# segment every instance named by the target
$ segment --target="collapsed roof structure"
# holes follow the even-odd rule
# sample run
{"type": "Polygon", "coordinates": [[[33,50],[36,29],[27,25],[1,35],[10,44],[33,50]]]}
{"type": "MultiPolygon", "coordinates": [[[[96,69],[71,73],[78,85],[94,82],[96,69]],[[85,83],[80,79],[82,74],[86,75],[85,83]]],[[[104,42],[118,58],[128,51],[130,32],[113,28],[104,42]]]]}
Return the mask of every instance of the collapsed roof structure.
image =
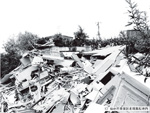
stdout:
{"type": "MultiPolygon", "coordinates": [[[[33,50],[28,52],[24,54],[20,60],[21,65],[12,71],[1,80],[0,94],[1,96],[0,100],[1,102],[1,113],[6,113],[4,112],[13,113],[91,113],[91,109],[97,109],[97,112],[105,112],[104,107],[110,107],[114,108],[136,106],[150,106],[150,80],[147,76],[147,82],[144,81],[145,77],[134,71],[137,66],[133,63],[128,63],[128,62],[123,53],[124,46],[116,46],[112,47],[103,48],[99,50],[90,51],[86,52],[72,52],[66,55],[67,57],[71,57],[71,59],[65,59],[65,57],[55,56],[45,54],[40,51],[42,50],[33,50]],[[14,85],[9,85],[9,80],[14,82],[14,85]]],[[[142,56],[137,54],[132,57],[134,61],[142,56]]],[[[129,111],[118,111],[118,109],[114,109],[111,111],[117,111],[123,113],[129,111]]],[[[146,113],[148,111],[142,111],[142,113],[146,113]]],[[[130,111],[131,113],[136,111],[130,111]]]]}

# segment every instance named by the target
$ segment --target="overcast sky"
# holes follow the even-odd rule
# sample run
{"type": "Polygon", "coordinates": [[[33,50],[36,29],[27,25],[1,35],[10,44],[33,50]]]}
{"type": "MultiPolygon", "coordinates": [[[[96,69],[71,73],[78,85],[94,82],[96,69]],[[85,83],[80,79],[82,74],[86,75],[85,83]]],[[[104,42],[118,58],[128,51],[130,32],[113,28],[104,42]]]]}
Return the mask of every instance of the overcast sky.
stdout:
{"type": "MultiPolygon", "coordinates": [[[[100,32],[102,39],[111,38],[118,36],[119,32],[130,28],[126,27],[125,26],[129,20],[127,12],[128,6],[128,4],[124,1],[126,0],[1,0],[0,3],[0,47],[1,49],[3,43],[7,41],[7,39],[13,36],[13,35],[17,35],[20,32],[28,31],[41,37],[43,37],[53,35],[57,33],[61,33],[61,34],[70,36],[74,36],[74,32],[78,30],[78,25],[80,25],[84,30],[90,38],[97,37],[97,28],[96,23],[100,21],[100,32]]],[[[150,8],[150,1],[148,0],[131,0],[138,4],[138,8],[143,11],[147,11],[147,12],[149,16],[150,8]]]]}

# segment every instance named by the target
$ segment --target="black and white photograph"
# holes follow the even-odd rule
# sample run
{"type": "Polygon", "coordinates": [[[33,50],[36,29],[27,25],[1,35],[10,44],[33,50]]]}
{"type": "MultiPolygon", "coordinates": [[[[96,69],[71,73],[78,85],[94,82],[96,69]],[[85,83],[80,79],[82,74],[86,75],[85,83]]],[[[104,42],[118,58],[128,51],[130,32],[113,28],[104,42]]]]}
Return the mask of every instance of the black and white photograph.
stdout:
{"type": "Polygon", "coordinates": [[[150,113],[150,0],[0,0],[0,7],[0,73],[0,113],[150,113]]]}

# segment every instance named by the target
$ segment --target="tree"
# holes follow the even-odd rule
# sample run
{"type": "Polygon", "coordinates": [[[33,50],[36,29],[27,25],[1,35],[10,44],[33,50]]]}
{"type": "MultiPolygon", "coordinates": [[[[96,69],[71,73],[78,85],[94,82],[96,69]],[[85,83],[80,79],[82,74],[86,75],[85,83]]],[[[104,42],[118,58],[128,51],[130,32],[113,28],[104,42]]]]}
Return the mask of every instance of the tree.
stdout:
{"type": "Polygon", "coordinates": [[[13,38],[12,38],[8,39],[8,41],[4,44],[3,45],[3,46],[5,50],[8,54],[15,53],[17,52],[19,48],[18,47],[15,39],[13,38]]]}
{"type": "Polygon", "coordinates": [[[99,45],[99,40],[93,38],[91,41],[91,46],[93,50],[98,49],[99,45]]]}
{"type": "Polygon", "coordinates": [[[25,52],[25,51],[33,49],[32,45],[30,45],[29,41],[35,41],[35,39],[38,39],[38,36],[33,34],[29,32],[25,32],[24,34],[20,33],[19,34],[17,39],[15,41],[14,37],[11,38],[3,45],[6,52],[5,54],[1,54],[1,73],[2,77],[6,75],[4,74],[7,74],[18,66],[19,66],[20,63],[21,53],[25,52]]]}
{"type": "Polygon", "coordinates": [[[29,32],[24,32],[26,33],[19,33],[17,37],[14,38],[14,37],[11,38],[3,45],[6,52],[8,53],[13,52],[17,52],[18,54],[23,53],[26,51],[31,50],[33,49],[32,45],[29,43],[36,40],[40,38],[38,36],[33,34],[29,32]]]}
{"type": "Polygon", "coordinates": [[[34,41],[40,38],[36,35],[26,31],[23,35],[23,33],[19,33],[17,41],[17,45],[20,51],[23,52],[30,50],[34,49],[33,48],[33,46],[29,43],[32,42],[36,42],[34,41]]]}
{"type": "Polygon", "coordinates": [[[85,40],[85,45],[89,46],[93,43],[91,43],[92,41],[88,39],[85,40]]]}
{"type": "Polygon", "coordinates": [[[1,77],[3,77],[18,66],[20,63],[20,59],[19,61],[20,57],[16,52],[10,52],[12,53],[1,54],[1,66],[2,64],[1,69],[1,77]]]}
{"type": "Polygon", "coordinates": [[[19,49],[17,45],[16,40],[14,38],[10,38],[3,46],[6,52],[7,53],[2,53],[1,56],[1,66],[2,64],[1,69],[1,77],[3,77],[18,66],[20,62],[20,54],[19,49]]]}
{"type": "Polygon", "coordinates": [[[74,33],[75,38],[73,42],[73,45],[76,46],[84,46],[87,38],[88,38],[88,36],[84,31],[81,26],[79,26],[79,30],[78,31],[74,33]]]}
{"type": "Polygon", "coordinates": [[[143,37],[144,38],[148,38],[150,35],[148,34],[149,30],[149,28],[147,16],[145,11],[141,11],[137,8],[137,4],[133,2],[130,1],[132,0],[127,0],[125,1],[129,4],[129,8],[130,8],[128,11],[130,19],[130,20],[126,26],[133,25],[133,26],[135,30],[139,30],[141,33],[143,37]]]}
{"type": "MultiPolygon", "coordinates": [[[[147,16],[146,17],[146,12],[141,11],[137,8],[137,4],[133,2],[130,1],[132,0],[127,0],[125,1],[129,4],[129,8],[130,8],[128,11],[130,19],[130,22],[128,22],[127,26],[133,25],[134,31],[135,29],[137,33],[138,31],[138,35],[141,35],[136,37],[138,38],[131,37],[131,41],[134,46],[135,49],[144,54],[145,54],[144,58],[143,58],[137,62],[137,66],[136,69],[138,73],[139,71],[139,73],[144,75],[145,77],[144,82],[146,82],[146,81],[150,76],[150,72],[148,68],[150,68],[150,62],[149,64],[150,58],[150,46],[149,48],[150,42],[150,33],[147,16]],[[138,70],[138,67],[143,67],[143,69],[142,70],[138,70]]],[[[132,58],[128,57],[127,56],[129,64],[130,63],[134,63],[132,61],[132,58]]]]}
{"type": "Polygon", "coordinates": [[[45,37],[37,39],[36,43],[39,44],[44,44],[50,40],[47,38],[43,38],[45,37]]]}
{"type": "Polygon", "coordinates": [[[63,41],[62,34],[58,33],[60,34],[55,34],[54,37],[53,42],[54,40],[54,44],[59,47],[63,47],[64,46],[63,41]]]}
{"type": "Polygon", "coordinates": [[[146,13],[147,12],[141,11],[137,8],[137,4],[133,2],[130,1],[132,0],[126,0],[126,1],[129,5],[129,9],[128,11],[130,19],[130,20],[126,26],[128,26],[133,25],[133,29],[137,31],[137,33],[138,31],[140,36],[141,34],[141,37],[135,40],[134,45],[135,49],[139,50],[138,51],[143,53],[144,52],[150,52],[150,46],[149,48],[150,42],[150,35],[149,31],[150,32],[148,23],[148,19],[146,13]]]}
{"type": "Polygon", "coordinates": [[[65,46],[67,47],[71,47],[72,45],[72,40],[66,39],[65,42],[65,46]]]}

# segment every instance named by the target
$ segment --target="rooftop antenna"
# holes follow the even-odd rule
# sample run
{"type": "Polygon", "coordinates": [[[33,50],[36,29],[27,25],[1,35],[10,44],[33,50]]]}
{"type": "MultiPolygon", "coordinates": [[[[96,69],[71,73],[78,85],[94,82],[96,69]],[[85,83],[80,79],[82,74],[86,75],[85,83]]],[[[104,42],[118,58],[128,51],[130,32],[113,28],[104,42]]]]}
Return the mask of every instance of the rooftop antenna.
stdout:
{"type": "Polygon", "coordinates": [[[99,40],[101,40],[100,31],[100,27],[99,23],[101,22],[97,22],[98,31],[98,35],[97,33],[99,40]]]}

